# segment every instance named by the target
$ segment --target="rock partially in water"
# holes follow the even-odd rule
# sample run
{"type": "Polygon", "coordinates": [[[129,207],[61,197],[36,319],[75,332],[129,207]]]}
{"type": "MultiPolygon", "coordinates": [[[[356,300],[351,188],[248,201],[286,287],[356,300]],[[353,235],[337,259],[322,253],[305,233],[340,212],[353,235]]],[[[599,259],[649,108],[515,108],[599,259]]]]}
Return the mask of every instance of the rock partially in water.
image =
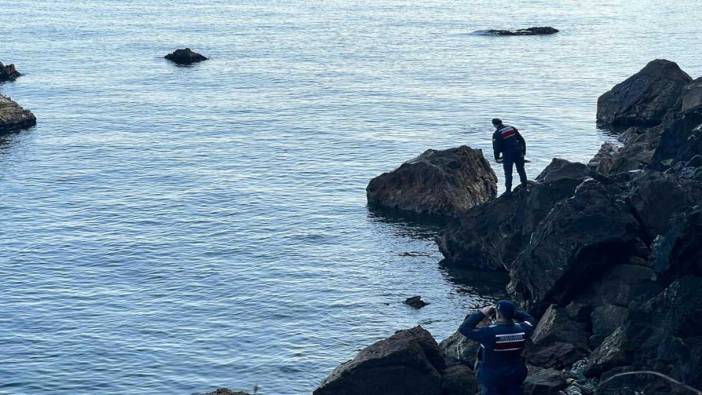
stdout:
{"type": "Polygon", "coordinates": [[[445,150],[428,150],[416,158],[405,163],[395,170],[372,179],[366,188],[369,207],[394,210],[427,216],[444,217],[456,216],[471,208],[494,198],[497,192],[497,179],[492,169],[480,150],[464,146],[445,150]]]}
{"type": "Polygon", "coordinates": [[[416,309],[420,309],[425,306],[429,304],[423,300],[422,300],[421,296],[415,296],[407,298],[404,302],[404,303],[416,309]]]}
{"type": "Polygon", "coordinates": [[[185,48],[183,49],[177,49],[172,53],[165,56],[165,58],[177,64],[182,65],[188,65],[206,60],[209,58],[193,51],[189,48],[185,48]]]}
{"type": "Polygon", "coordinates": [[[581,179],[562,178],[555,181],[537,184],[532,183],[527,191],[519,186],[509,198],[503,196],[474,208],[470,210],[458,220],[452,222],[437,240],[438,247],[445,258],[444,262],[449,265],[491,270],[509,270],[517,256],[528,243],[537,226],[558,202],[571,196],[581,179]]]}
{"type": "Polygon", "coordinates": [[[559,30],[552,27],[529,27],[529,28],[513,30],[499,30],[495,29],[478,31],[474,32],[477,34],[487,35],[504,36],[515,36],[538,35],[549,35],[554,34],[559,32],[559,30]]]}
{"type": "Polygon", "coordinates": [[[0,133],[16,130],[25,129],[36,125],[36,117],[30,111],[26,110],[8,97],[0,95],[0,133]]]}
{"type": "Polygon", "coordinates": [[[411,329],[399,331],[394,335],[365,348],[352,360],[337,367],[321,385],[314,391],[314,395],[440,395],[442,390],[442,375],[445,365],[437,343],[428,331],[419,326],[411,329]]]}
{"type": "Polygon", "coordinates": [[[249,393],[241,391],[233,391],[227,388],[218,388],[214,391],[202,394],[200,395],[250,395],[249,393]]]}
{"type": "Polygon", "coordinates": [[[14,64],[5,65],[0,61],[0,82],[9,81],[13,81],[23,74],[17,71],[14,64]]]}
{"type": "Polygon", "coordinates": [[[666,60],[658,59],[649,63],[639,72],[617,85],[598,99],[597,112],[597,120],[600,125],[616,127],[641,126],[653,126],[661,123],[668,114],[679,111],[681,107],[683,90],[692,80],[690,76],[680,69],[676,63],[666,60]]]}

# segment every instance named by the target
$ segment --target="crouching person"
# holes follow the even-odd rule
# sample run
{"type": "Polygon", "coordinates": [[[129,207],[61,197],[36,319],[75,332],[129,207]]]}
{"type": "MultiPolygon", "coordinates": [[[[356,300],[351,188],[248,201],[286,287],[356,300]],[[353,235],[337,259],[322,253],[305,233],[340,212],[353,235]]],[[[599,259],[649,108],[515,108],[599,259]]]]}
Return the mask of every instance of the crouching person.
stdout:
{"type": "Polygon", "coordinates": [[[527,368],[522,358],[522,354],[526,341],[533,331],[535,323],[534,318],[525,312],[517,310],[512,302],[502,300],[494,306],[487,306],[468,315],[459,328],[459,332],[469,339],[476,341],[481,344],[477,366],[477,377],[481,391],[481,395],[522,395],[522,384],[527,376],[527,368]],[[494,321],[491,325],[477,328],[478,324],[487,317],[494,321]]]}

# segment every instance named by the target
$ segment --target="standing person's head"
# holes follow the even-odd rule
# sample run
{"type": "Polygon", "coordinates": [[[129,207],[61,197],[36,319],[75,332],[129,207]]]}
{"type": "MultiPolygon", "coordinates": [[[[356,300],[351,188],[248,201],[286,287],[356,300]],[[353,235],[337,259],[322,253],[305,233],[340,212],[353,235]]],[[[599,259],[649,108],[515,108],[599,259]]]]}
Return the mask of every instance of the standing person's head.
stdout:
{"type": "Polygon", "coordinates": [[[500,321],[510,321],[514,318],[514,314],[516,309],[514,304],[510,301],[506,300],[501,300],[495,305],[496,315],[496,319],[500,321]]]}
{"type": "Polygon", "coordinates": [[[498,118],[493,118],[492,121],[493,126],[498,127],[502,125],[502,120],[498,118]]]}

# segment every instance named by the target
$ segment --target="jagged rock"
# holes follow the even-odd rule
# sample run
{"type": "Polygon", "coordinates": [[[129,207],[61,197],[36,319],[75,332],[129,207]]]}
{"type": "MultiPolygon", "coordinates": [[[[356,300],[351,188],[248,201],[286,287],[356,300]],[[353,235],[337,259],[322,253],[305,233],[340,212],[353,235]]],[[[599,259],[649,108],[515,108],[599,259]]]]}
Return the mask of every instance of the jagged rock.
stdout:
{"type": "Polygon", "coordinates": [[[636,303],[640,297],[649,298],[660,291],[659,287],[655,285],[656,274],[646,261],[638,257],[631,257],[628,262],[613,265],[603,271],[602,275],[596,278],[585,289],[577,298],[578,303],[589,306],[591,315],[592,309],[597,306],[612,305],[627,307],[632,303],[636,303]]]}
{"type": "Polygon", "coordinates": [[[601,146],[597,154],[588,162],[588,166],[592,171],[605,176],[613,172],[615,161],[616,163],[620,149],[621,148],[610,142],[604,142],[601,146]]]}
{"type": "Polygon", "coordinates": [[[558,158],[553,158],[551,163],[542,171],[540,175],[536,177],[536,181],[543,182],[550,182],[562,179],[584,179],[590,175],[590,170],[587,165],[577,162],[570,162],[570,161],[558,158]]]}
{"type": "Polygon", "coordinates": [[[590,344],[594,347],[598,346],[619,327],[625,324],[628,319],[629,309],[626,307],[609,304],[605,304],[594,308],[591,315],[592,329],[592,335],[589,339],[590,344]]]}
{"type": "Polygon", "coordinates": [[[441,395],[458,395],[475,394],[478,390],[478,385],[473,371],[468,367],[464,365],[455,365],[448,368],[443,372],[441,386],[441,395]]]}
{"type": "Polygon", "coordinates": [[[420,296],[415,296],[408,298],[403,302],[406,304],[416,309],[419,309],[427,305],[428,303],[422,300],[420,296]]]}
{"type": "Polygon", "coordinates": [[[13,81],[23,74],[17,71],[14,64],[5,65],[0,61],[0,82],[9,81],[13,81]]]}
{"type": "Polygon", "coordinates": [[[529,373],[524,383],[523,387],[525,395],[557,395],[567,384],[566,380],[568,376],[563,372],[558,370],[542,368],[531,366],[529,368],[529,373]]]}
{"type": "Polygon", "coordinates": [[[250,395],[249,393],[241,391],[233,391],[227,388],[218,388],[214,391],[210,392],[201,394],[202,395],[250,395]]]}
{"type": "Polygon", "coordinates": [[[671,222],[671,226],[666,234],[658,237],[653,244],[652,260],[654,269],[668,278],[684,275],[702,276],[702,245],[700,241],[702,237],[702,207],[698,206],[689,210],[677,214],[671,222]]]}
{"type": "Polygon", "coordinates": [[[430,215],[443,217],[459,215],[471,208],[494,198],[497,192],[497,179],[487,160],[483,156],[482,151],[465,146],[439,151],[429,149],[416,158],[405,163],[395,170],[372,179],[366,188],[368,204],[373,207],[396,210],[423,215],[430,215]]]}
{"type": "Polygon", "coordinates": [[[471,209],[457,221],[453,221],[437,240],[439,248],[445,258],[444,262],[451,265],[471,267],[492,270],[508,270],[520,251],[528,244],[532,234],[538,225],[546,216],[556,203],[571,196],[581,179],[560,179],[555,181],[538,184],[531,184],[528,192],[518,187],[508,199],[504,196],[471,209]]]}
{"type": "Polygon", "coordinates": [[[699,198],[702,194],[702,182],[693,179],[689,179],[676,174],[669,174],[652,171],[637,175],[630,183],[629,201],[643,227],[648,240],[652,240],[657,236],[665,233],[669,227],[669,223],[674,214],[691,207],[699,203],[699,198]]]}
{"type": "Polygon", "coordinates": [[[676,162],[687,162],[695,156],[702,154],[702,108],[698,108],[693,110],[690,110],[674,120],[667,126],[662,134],[659,142],[652,159],[652,167],[658,169],[663,169],[669,167],[676,162]]]}
{"type": "Polygon", "coordinates": [[[419,326],[408,330],[403,330],[362,350],[354,359],[343,364],[336,368],[326,380],[314,391],[314,395],[441,395],[441,372],[445,367],[437,344],[429,332],[419,326]]]}
{"type": "Polygon", "coordinates": [[[587,339],[588,333],[584,324],[571,319],[565,310],[551,304],[541,318],[531,337],[532,345],[527,348],[525,357],[529,364],[546,368],[563,368],[584,357],[589,351],[587,339]]]}
{"type": "Polygon", "coordinates": [[[696,79],[686,86],[683,91],[682,98],[682,106],[681,110],[684,112],[702,105],[702,77],[696,79]]]}
{"type": "Polygon", "coordinates": [[[661,123],[666,115],[680,110],[683,90],[691,81],[690,76],[680,69],[676,63],[661,59],[657,59],[649,63],[639,72],[617,85],[598,99],[597,116],[598,124],[617,127],[636,126],[652,126],[661,123]]]}
{"type": "Polygon", "coordinates": [[[451,366],[456,365],[465,365],[471,367],[471,368],[475,366],[476,359],[480,345],[479,343],[468,339],[459,332],[455,332],[455,333],[438,344],[442,355],[447,365],[451,366]]]}
{"type": "Polygon", "coordinates": [[[597,376],[606,371],[618,366],[626,365],[628,362],[624,341],[624,332],[621,327],[617,327],[589,356],[585,374],[590,377],[597,376]]]}
{"type": "Polygon", "coordinates": [[[598,277],[605,269],[629,257],[634,249],[641,243],[639,223],[625,203],[612,190],[616,185],[610,187],[590,178],[578,186],[572,198],[558,202],[532,234],[528,247],[521,253],[510,271],[511,280],[508,287],[511,292],[520,295],[537,315],[552,303],[565,305],[593,279],[598,277]]]}
{"type": "Polygon", "coordinates": [[[163,57],[177,64],[183,65],[187,65],[203,61],[208,59],[208,58],[200,54],[193,51],[189,48],[183,49],[177,49],[172,53],[171,53],[163,57]]]}
{"type": "Polygon", "coordinates": [[[8,97],[0,95],[0,133],[32,127],[36,124],[36,118],[30,111],[26,110],[8,97]]]}
{"type": "Polygon", "coordinates": [[[529,27],[529,28],[513,30],[494,30],[496,29],[478,31],[475,33],[484,35],[507,36],[513,36],[536,35],[549,35],[554,34],[560,31],[552,27],[529,27]]]}

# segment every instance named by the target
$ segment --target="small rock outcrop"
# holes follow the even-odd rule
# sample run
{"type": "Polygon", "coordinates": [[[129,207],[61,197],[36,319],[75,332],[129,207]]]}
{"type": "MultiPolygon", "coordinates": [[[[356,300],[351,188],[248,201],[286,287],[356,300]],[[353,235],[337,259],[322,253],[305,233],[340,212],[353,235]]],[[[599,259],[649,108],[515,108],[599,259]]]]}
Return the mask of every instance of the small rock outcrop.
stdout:
{"type": "Polygon", "coordinates": [[[30,111],[26,110],[8,97],[0,95],[0,133],[29,128],[36,125],[36,117],[30,111]]]}
{"type": "Polygon", "coordinates": [[[584,179],[590,175],[590,168],[585,164],[577,162],[573,162],[563,159],[557,158],[553,158],[551,163],[536,177],[536,181],[541,182],[550,182],[562,179],[584,179]]]}
{"type": "Polygon", "coordinates": [[[442,395],[442,373],[445,368],[444,360],[441,356],[438,345],[429,332],[419,326],[411,329],[399,331],[394,335],[365,348],[352,360],[341,365],[314,391],[314,395],[442,395]]]}
{"type": "Polygon", "coordinates": [[[188,65],[206,60],[209,58],[193,51],[189,48],[185,48],[183,49],[177,49],[172,53],[165,56],[165,58],[177,64],[182,65],[188,65]]]}
{"type": "Polygon", "coordinates": [[[407,298],[404,302],[404,303],[416,309],[419,309],[429,304],[423,300],[422,300],[421,296],[414,296],[407,298]]]}
{"type": "Polygon", "coordinates": [[[210,392],[201,394],[202,395],[250,395],[249,393],[241,391],[233,391],[227,388],[218,388],[214,391],[210,392]]]}
{"type": "Polygon", "coordinates": [[[0,61],[0,82],[9,81],[13,81],[23,74],[17,71],[14,64],[5,65],[0,61]]]}
{"type": "Polygon", "coordinates": [[[651,62],[636,74],[617,85],[608,92],[599,97],[597,107],[597,120],[600,125],[616,127],[641,126],[653,126],[661,123],[666,115],[679,110],[681,106],[681,96],[685,88],[692,80],[688,74],[681,70],[677,64],[666,60],[659,59],[651,62]]]}
{"type": "Polygon", "coordinates": [[[471,208],[494,198],[497,192],[497,178],[481,151],[465,146],[444,150],[428,150],[416,158],[405,163],[395,170],[372,179],[366,188],[369,207],[374,208],[387,209],[427,216],[448,217],[459,215],[471,208]]]}
{"type": "Polygon", "coordinates": [[[507,36],[516,36],[539,35],[549,35],[554,34],[559,32],[559,30],[552,27],[531,27],[527,28],[514,30],[486,30],[478,31],[475,33],[484,35],[507,36]]]}

